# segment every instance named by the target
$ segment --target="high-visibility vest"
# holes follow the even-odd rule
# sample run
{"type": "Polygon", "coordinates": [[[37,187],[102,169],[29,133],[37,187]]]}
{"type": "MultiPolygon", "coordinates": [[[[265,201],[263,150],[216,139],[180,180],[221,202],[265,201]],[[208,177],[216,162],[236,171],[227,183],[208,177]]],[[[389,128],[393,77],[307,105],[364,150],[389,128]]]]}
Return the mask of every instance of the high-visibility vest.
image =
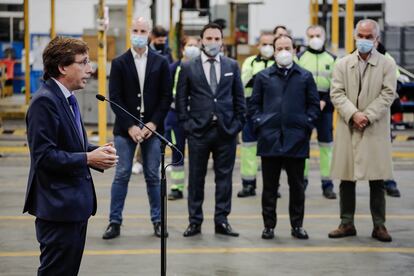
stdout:
{"type": "Polygon", "coordinates": [[[260,57],[260,55],[254,55],[254,56],[247,57],[242,66],[241,78],[244,88],[244,94],[246,98],[250,97],[252,95],[253,85],[252,86],[254,79],[255,75],[264,69],[265,69],[273,65],[275,62],[273,58],[269,59],[270,60],[265,60],[260,57]]]}
{"type": "Polygon", "coordinates": [[[327,51],[324,51],[320,53],[313,53],[308,50],[298,55],[298,65],[311,72],[314,78],[317,88],[319,92],[329,92],[331,82],[332,74],[335,62],[335,56],[327,51]]]}

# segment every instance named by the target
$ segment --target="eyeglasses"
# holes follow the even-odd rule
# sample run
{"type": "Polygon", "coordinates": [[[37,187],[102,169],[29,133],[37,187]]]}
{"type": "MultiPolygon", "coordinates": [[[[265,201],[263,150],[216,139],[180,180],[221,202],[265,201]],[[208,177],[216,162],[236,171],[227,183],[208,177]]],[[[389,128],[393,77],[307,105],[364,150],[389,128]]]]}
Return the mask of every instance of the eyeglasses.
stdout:
{"type": "Polygon", "coordinates": [[[86,66],[88,64],[92,63],[91,62],[90,60],[86,58],[87,59],[85,59],[81,61],[75,61],[73,62],[84,66],[86,66]]]}

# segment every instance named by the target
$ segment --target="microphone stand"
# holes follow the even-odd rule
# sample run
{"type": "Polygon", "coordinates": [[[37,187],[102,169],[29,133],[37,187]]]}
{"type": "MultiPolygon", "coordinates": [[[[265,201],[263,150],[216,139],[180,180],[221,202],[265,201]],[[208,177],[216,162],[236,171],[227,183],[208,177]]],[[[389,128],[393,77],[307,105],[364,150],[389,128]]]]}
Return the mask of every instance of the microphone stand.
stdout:
{"type": "Polygon", "coordinates": [[[106,101],[123,111],[138,122],[140,126],[141,126],[147,129],[158,138],[161,142],[160,149],[161,147],[161,187],[161,191],[160,195],[161,199],[161,256],[161,276],[166,276],[167,258],[167,242],[166,238],[167,228],[167,203],[166,188],[167,184],[166,173],[166,168],[171,165],[179,164],[184,158],[183,154],[177,147],[156,131],[151,129],[145,125],[143,121],[138,118],[116,103],[107,99],[104,95],[97,94],[96,98],[101,101],[106,101]],[[181,159],[176,163],[172,163],[165,166],[165,151],[166,145],[177,152],[181,154],[181,159]]]}

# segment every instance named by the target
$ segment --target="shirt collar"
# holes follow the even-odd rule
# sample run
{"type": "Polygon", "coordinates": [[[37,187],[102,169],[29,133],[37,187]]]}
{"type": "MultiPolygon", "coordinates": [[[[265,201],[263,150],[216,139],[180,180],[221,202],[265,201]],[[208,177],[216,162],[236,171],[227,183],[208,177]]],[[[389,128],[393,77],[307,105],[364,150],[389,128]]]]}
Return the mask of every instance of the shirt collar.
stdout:
{"type": "Polygon", "coordinates": [[[145,52],[141,55],[140,55],[135,51],[133,47],[129,48],[131,49],[132,56],[133,54],[134,59],[137,58],[147,57],[148,55],[148,46],[145,47],[145,52]]]}
{"type": "MultiPolygon", "coordinates": [[[[212,57],[207,56],[204,52],[203,50],[201,53],[201,57],[202,63],[204,63],[208,62],[209,59],[212,59],[212,57]]],[[[217,63],[220,63],[220,56],[218,53],[214,58],[217,63]]]]}
{"type": "Polygon", "coordinates": [[[63,84],[56,79],[52,77],[52,78],[56,83],[59,87],[61,91],[64,95],[66,99],[70,97],[72,94],[73,96],[73,92],[69,91],[63,84]]]}
{"type": "Polygon", "coordinates": [[[357,56],[359,61],[363,62],[368,63],[376,53],[377,51],[374,47],[369,54],[367,59],[366,60],[362,59],[358,50],[356,50],[357,52],[357,56]]]}

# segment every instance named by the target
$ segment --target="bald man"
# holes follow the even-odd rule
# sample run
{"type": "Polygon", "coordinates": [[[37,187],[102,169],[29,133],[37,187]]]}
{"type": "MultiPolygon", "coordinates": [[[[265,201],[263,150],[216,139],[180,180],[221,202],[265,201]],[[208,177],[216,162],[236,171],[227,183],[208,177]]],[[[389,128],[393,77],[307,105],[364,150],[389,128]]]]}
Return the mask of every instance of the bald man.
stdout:
{"type": "MultiPolygon", "coordinates": [[[[172,99],[171,89],[172,85],[168,62],[165,58],[153,52],[148,50],[148,39],[150,28],[148,21],[142,18],[138,18],[133,21],[131,28],[131,43],[132,47],[123,54],[112,61],[109,83],[109,89],[110,99],[124,108],[144,122],[148,128],[163,133],[163,123],[170,106],[172,99]]],[[[119,160],[112,185],[109,224],[102,239],[111,239],[120,235],[120,226],[122,222],[122,214],[130,178],[134,154],[137,144],[140,143],[142,155],[143,167],[149,202],[151,219],[154,229],[154,235],[160,237],[161,230],[160,215],[160,182],[159,171],[161,154],[160,149],[160,141],[151,132],[135,121],[116,106],[111,106],[116,116],[113,132],[115,145],[119,155],[119,160]]]]}

